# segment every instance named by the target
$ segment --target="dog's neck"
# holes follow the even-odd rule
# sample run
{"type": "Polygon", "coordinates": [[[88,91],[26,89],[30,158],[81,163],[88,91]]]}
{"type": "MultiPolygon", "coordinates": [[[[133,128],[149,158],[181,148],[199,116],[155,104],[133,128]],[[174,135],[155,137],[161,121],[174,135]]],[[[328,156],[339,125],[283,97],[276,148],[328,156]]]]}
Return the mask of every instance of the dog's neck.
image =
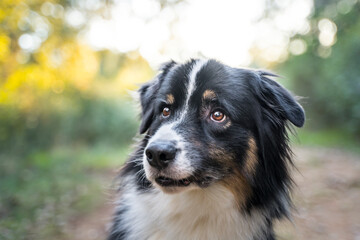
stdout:
{"type": "Polygon", "coordinates": [[[130,239],[235,239],[247,240],[254,239],[267,239],[267,234],[271,234],[267,217],[262,211],[253,210],[249,213],[240,210],[232,193],[226,188],[219,184],[215,184],[205,189],[190,190],[175,194],[166,194],[158,189],[154,189],[147,193],[135,194],[125,194],[124,196],[128,199],[124,202],[131,202],[133,203],[126,219],[130,220],[126,224],[129,231],[130,239]]]}

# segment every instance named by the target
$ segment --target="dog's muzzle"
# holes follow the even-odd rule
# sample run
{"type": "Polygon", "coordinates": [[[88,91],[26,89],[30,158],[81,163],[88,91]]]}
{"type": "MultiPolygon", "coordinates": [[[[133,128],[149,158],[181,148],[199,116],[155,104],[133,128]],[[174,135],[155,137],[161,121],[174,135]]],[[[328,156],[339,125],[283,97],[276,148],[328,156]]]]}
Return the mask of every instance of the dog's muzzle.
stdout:
{"type": "Polygon", "coordinates": [[[175,144],[175,143],[167,141],[157,141],[152,143],[146,148],[145,152],[148,163],[153,167],[159,170],[162,170],[166,168],[175,158],[177,151],[175,144]]]}

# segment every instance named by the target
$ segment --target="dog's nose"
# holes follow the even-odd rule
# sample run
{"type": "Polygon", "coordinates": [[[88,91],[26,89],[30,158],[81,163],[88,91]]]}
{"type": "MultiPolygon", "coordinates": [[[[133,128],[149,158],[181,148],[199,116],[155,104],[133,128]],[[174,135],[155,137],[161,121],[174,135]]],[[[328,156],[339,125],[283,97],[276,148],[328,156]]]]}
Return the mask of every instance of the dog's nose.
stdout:
{"type": "Polygon", "coordinates": [[[174,143],[168,142],[153,142],[146,148],[145,153],[148,161],[150,165],[160,170],[166,168],[171,161],[175,159],[177,149],[176,148],[174,143]]]}

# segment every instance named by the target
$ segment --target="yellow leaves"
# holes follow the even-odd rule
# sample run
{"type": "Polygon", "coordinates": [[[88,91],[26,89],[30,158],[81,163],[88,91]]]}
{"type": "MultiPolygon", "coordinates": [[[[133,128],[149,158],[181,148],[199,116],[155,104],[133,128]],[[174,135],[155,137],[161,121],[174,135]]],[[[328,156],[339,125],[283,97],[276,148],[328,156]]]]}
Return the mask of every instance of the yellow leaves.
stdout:
{"type": "Polygon", "coordinates": [[[97,73],[99,63],[96,54],[87,46],[74,41],[59,42],[62,40],[58,38],[55,39],[51,39],[42,46],[38,54],[36,54],[36,59],[39,64],[46,68],[52,69],[57,72],[58,79],[62,80],[57,82],[52,86],[53,92],[60,93],[64,90],[65,82],[82,91],[86,91],[91,89],[93,81],[97,73]]]}
{"type": "Polygon", "coordinates": [[[6,11],[0,7],[0,25],[1,23],[5,18],[6,16],[6,11]]]}
{"type": "MultiPolygon", "coordinates": [[[[112,53],[108,61],[104,61],[105,55],[92,49],[77,38],[75,33],[64,27],[65,19],[50,17],[40,11],[45,1],[37,0],[0,0],[0,104],[8,104],[29,111],[37,110],[39,104],[52,105],[55,98],[62,101],[72,94],[68,89],[75,89],[79,93],[89,93],[104,96],[118,97],[122,94],[127,94],[127,90],[133,90],[138,88],[140,84],[150,79],[154,73],[146,61],[137,53],[133,53],[124,55],[112,53]],[[23,35],[42,37],[40,43],[33,48],[29,47],[36,39],[29,37],[24,40],[23,35]],[[41,26],[37,28],[37,20],[41,26]]],[[[54,4],[60,2],[58,0],[54,0],[54,4]]]]}
{"type": "Polygon", "coordinates": [[[121,94],[126,93],[127,90],[134,90],[138,88],[140,84],[145,82],[146,81],[150,80],[154,73],[148,64],[142,57],[138,56],[137,57],[133,59],[129,58],[120,71],[116,79],[116,87],[121,94]]]}
{"type": "Polygon", "coordinates": [[[38,97],[52,89],[53,83],[57,81],[56,73],[48,69],[45,69],[38,65],[32,64],[18,69],[11,74],[6,81],[0,88],[0,104],[14,104],[19,106],[20,108],[27,109],[32,107],[32,104],[35,98],[38,97]]]}
{"type": "Polygon", "coordinates": [[[28,15],[29,8],[28,7],[23,1],[15,0],[16,1],[8,0],[1,0],[0,3],[0,20],[1,20],[0,24],[8,31],[10,30],[13,34],[14,33],[18,31],[18,24],[19,20],[28,15]]]}
{"type": "MultiPolygon", "coordinates": [[[[38,99],[42,96],[46,96],[50,93],[60,94],[65,90],[66,86],[70,85],[82,91],[88,91],[93,89],[93,83],[97,73],[99,64],[96,54],[88,47],[73,41],[68,41],[61,44],[46,44],[40,48],[40,51],[33,56],[36,61],[30,64],[21,64],[8,73],[8,77],[0,83],[0,104],[15,104],[22,108],[31,108],[33,99],[38,99]]],[[[5,46],[0,49],[7,49],[8,39],[0,37],[0,46],[5,46]]]]}
{"type": "Polygon", "coordinates": [[[0,63],[5,61],[5,60],[8,56],[10,52],[9,49],[11,41],[10,38],[3,34],[0,34],[0,63]]]}
{"type": "Polygon", "coordinates": [[[3,3],[1,5],[9,6],[10,4],[10,6],[13,5],[18,5],[20,3],[25,2],[22,0],[4,0],[0,1],[3,3]]]}
{"type": "Polygon", "coordinates": [[[65,58],[63,64],[60,68],[64,72],[64,77],[70,81],[75,87],[83,91],[90,89],[97,72],[99,63],[97,58],[95,54],[88,46],[84,45],[74,42],[75,43],[65,45],[62,50],[65,58]]]}

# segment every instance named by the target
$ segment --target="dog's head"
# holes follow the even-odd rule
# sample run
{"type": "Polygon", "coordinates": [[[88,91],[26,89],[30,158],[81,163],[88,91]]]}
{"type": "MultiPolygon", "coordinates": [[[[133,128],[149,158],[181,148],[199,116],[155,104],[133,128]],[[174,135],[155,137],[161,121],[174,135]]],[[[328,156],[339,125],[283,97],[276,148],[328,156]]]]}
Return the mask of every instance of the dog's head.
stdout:
{"type": "Polygon", "coordinates": [[[287,142],[286,126],[288,121],[298,127],[303,126],[305,117],[303,109],[289,92],[268,77],[274,75],[260,71],[232,68],[213,60],[192,60],[184,64],[179,64],[173,61],[163,65],[160,73],[154,80],[146,84],[139,89],[142,108],[142,122],[140,128],[140,133],[146,133],[145,140],[145,148],[143,152],[143,164],[147,178],[152,184],[168,193],[191,189],[205,188],[213,184],[221,183],[235,193],[239,190],[254,195],[254,189],[264,192],[264,182],[283,185],[283,179],[287,177],[287,160],[289,156],[287,142]]]}

